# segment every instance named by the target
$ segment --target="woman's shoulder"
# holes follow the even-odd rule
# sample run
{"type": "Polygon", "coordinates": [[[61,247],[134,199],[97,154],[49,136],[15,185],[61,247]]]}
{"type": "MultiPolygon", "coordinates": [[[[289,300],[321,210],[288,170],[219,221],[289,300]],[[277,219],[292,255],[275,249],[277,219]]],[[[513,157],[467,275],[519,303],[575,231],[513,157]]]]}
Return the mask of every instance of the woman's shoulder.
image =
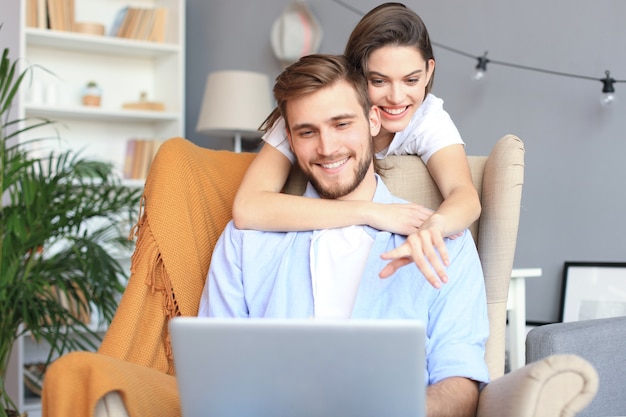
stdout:
{"type": "Polygon", "coordinates": [[[443,107],[444,100],[438,97],[431,93],[429,93],[425,98],[417,112],[415,114],[413,118],[414,119],[421,117],[426,117],[430,115],[436,114],[441,112],[446,113],[443,107]]]}
{"type": "Polygon", "coordinates": [[[443,100],[429,93],[420,107],[419,111],[415,113],[408,125],[403,131],[397,132],[386,154],[416,154],[426,161],[438,150],[448,145],[458,143],[463,143],[457,128],[449,115],[443,108],[443,100]]]}
{"type": "Polygon", "coordinates": [[[290,160],[292,164],[295,162],[295,156],[292,151],[288,140],[286,130],[286,126],[284,118],[280,117],[275,122],[271,127],[262,137],[263,140],[278,150],[290,160]]]}

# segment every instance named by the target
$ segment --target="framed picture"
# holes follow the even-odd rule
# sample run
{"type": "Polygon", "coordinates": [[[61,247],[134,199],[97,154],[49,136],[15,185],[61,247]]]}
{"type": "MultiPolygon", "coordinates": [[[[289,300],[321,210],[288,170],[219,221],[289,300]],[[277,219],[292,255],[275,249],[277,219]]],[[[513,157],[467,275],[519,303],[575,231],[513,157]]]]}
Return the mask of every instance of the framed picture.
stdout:
{"type": "Polygon", "coordinates": [[[564,266],[561,305],[561,321],[565,322],[621,316],[626,316],[626,263],[610,262],[565,262],[564,266]]]}

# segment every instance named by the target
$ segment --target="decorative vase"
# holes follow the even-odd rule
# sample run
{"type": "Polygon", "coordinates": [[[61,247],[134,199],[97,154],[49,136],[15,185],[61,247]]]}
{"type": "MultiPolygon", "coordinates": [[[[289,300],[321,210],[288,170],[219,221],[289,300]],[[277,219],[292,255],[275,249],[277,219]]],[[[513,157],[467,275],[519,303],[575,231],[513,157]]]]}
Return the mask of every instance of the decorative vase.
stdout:
{"type": "Polygon", "coordinates": [[[101,102],[102,91],[95,81],[90,81],[83,90],[82,101],[83,106],[88,106],[99,107],[101,102]]]}

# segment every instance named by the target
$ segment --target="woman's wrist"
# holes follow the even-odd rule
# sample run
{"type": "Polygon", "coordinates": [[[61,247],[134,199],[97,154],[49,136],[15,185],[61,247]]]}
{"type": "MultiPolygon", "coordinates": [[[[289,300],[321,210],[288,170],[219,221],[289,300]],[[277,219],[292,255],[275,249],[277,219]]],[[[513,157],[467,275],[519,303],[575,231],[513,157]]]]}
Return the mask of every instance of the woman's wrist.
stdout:
{"type": "Polygon", "coordinates": [[[377,204],[370,201],[354,201],[354,209],[356,214],[355,223],[361,225],[366,225],[377,228],[377,212],[376,208],[377,204]]]}
{"type": "Polygon", "coordinates": [[[420,228],[425,229],[434,229],[438,231],[443,237],[447,236],[448,230],[446,230],[446,221],[444,216],[434,211],[434,213],[426,219],[420,228]]]}

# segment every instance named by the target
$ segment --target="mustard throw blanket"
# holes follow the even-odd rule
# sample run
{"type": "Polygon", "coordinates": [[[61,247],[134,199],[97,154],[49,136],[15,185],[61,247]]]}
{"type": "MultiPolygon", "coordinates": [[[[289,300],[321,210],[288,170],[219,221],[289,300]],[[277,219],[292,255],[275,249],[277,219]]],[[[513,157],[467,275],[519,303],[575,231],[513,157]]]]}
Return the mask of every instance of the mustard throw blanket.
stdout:
{"type": "Polygon", "coordinates": [[[138,222],[133,232],[137,236],[136,248],[132,259],[131,276],[113,321],[97,353],[85,352],[72,352],[55,361],[46,372],[42,396],[43,417],[93,416],[96,402],[108,392],[115,391],[119,392],[131,417],[160,416],[179,416],[181,412],[179,403],[168,332],[168,320],[175,316],[194,316],[197,312],[200,296],[208,270],[213,248],[225,225],[231,218],[231,207],[238,186],[254,155],[204,149],[182,138],[172,138],[162,145],[152,164],[146,183],[138,222]]]}

